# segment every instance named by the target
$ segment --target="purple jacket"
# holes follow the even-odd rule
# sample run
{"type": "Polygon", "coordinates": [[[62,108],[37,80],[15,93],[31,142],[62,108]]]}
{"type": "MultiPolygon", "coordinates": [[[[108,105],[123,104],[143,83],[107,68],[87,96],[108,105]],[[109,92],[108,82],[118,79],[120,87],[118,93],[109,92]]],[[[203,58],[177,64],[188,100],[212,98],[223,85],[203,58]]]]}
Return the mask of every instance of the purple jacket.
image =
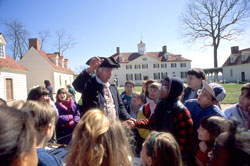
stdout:
{"type": "Polygon", "coordinates": [[[71,138],[71,133],[72,133],[75,126],[76,126],[80,119],[80,114],[78,105],[76,104],[72,98],[69,99],[71,100],[61,102],[57,101],[55,104],[58,110],[59,116],[58,114],[58,119],[56,127],[56,134],[58,142],[59,143],[64,144],[68,144],[71,138]]]}

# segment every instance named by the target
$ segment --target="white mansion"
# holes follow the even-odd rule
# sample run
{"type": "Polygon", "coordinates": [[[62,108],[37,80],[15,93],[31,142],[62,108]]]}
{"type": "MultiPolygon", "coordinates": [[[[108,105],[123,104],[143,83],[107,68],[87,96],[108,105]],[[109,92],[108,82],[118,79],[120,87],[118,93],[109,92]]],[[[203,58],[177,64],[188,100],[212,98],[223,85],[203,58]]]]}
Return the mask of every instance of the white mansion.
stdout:
{"type": "Polygon", "coordinates": [[[114,69],[113,71],[111,80],[117,80],[118,86],[123,86],[127,80],[133,80],[137,86],[142,84],[142,80],[153,79],[159,81],[163,79],[164,77],[168,76],[173,77],[177,77],[182,78],[186,83],[186,75],[187,71],[191,68],[191,60],[185,59],[179,55],[175,55],[171,53],[167,52],[167,47],[165,46],[162,47],[162,51],[158,52],[146,52],[145,45],[146,44],[141,41],[138,45],[138,52],[134,52],[120,53],[120,49],[121,48],[117,47],[117,52],[111,57],[114,57],[121,67],[118,69],[114,69]]]}

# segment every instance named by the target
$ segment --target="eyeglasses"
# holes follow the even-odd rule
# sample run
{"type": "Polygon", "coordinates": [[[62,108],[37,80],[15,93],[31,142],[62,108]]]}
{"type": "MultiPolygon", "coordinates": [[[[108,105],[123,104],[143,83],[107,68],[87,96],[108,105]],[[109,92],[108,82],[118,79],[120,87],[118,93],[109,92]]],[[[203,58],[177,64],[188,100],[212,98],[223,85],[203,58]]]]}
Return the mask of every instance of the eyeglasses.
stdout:
{"type": "Polygon", "coordinates": [[[162,85],[160,89],[164,90],[164,91],[169,89],[169,86],[163,85],[162,85]]]}
{"type": "Polygon", "coordinates": [[[202,89],[200,89],[197,91],[197,95],[201,95],[202,91],[202,89]]]}

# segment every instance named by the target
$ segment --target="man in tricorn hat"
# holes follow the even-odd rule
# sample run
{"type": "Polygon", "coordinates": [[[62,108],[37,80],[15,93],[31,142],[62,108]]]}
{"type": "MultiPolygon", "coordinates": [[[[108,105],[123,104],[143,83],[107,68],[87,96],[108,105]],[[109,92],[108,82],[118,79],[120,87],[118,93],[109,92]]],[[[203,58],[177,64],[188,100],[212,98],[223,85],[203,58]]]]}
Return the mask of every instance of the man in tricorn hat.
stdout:
{"type": "Polygon", "coordinates": [[[116,87],[116,86],[109,83],[112,73],[112,69],[120,67],[119,63],[117,63],[113,57],[93,57],[85,63],[89,65],[89,67],[79,74],[77,78],[74,80],[73,85],[76,91],[82,93],[82,101],[81,116],[87,111],[92,108],[101,108],[104,112],[110,119],[114,119],[118,118],[121,120],[126,120],[131,118],[127,112],[123,104],[122,100],[116,87]],[[94,70],[96,72],[94,75],[94,70]]]}

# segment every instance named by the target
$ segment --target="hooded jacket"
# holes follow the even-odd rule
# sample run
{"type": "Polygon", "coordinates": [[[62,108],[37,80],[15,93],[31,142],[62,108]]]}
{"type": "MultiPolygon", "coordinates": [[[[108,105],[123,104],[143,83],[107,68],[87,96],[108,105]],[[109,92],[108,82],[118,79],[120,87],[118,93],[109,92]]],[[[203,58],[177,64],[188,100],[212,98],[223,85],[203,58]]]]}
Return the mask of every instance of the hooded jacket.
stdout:
{"type": "Polygon", "coordinates": [[[183,81],[178,78],[173,78],[167,77],[169,78],[164,79],[169,82],[169,91],[168,95],[165,99],[161,99],[161,100],[157,105],[155,111],[148,119],[142,120],[136,120],[135,126],[139,128],[145,128],[154,130],[159,131],[170,132],[174,136],[180,147],[182,154],[183,160],[187,162],[188,165],[192,165],[194,161],[193,157],[194,155],[193,145],[194,143],[194,139],[193,122],[191,118],[190,113],[186,107],[180,102],[178,97],[180,96],[183,90],[183,81]]]}

